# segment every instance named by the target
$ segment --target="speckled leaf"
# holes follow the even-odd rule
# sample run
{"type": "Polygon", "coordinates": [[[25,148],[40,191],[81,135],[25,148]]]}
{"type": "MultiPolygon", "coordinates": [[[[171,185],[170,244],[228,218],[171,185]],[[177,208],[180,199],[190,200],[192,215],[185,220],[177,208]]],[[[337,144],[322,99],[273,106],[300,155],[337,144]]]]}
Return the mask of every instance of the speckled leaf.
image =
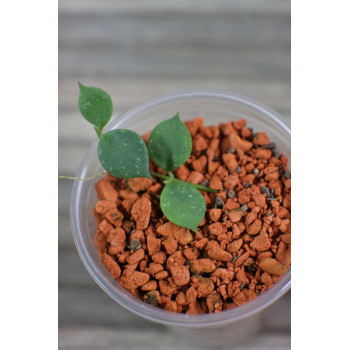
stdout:
{"type": "Polygon", "coordinates": [[[190,133],[184,124],[180,119],[178,113],[175,116],[158,124],[151,132],[148,142],[148,148],[151,159],[164,170],[168,172],[176,169],[181,165],[189,158],[192,148],[192,142],[190,133]]]}
{"type": "Polygon", "coordinates": [[[87,121],[94,125],[95,127],[102,128],[107,124],[110,119],[112,115],[113,110],[113,106],[112,101],[109,95],[103,90],[99,88],[95,87],[88,87],[83,85],[79,83],[80,92],[78,101],[79,109],[81,113],[87,121]]]}
{"type": "Polygon", "coordinates": [[[201,222],[204,217],[206,209],[206,204],[203,195],[191,184],[184,182],[183,183],[177,182],[171,182],[166,184],[161,194],[160,199],[161,208],[165,216],[172,222],[177,225],[188,228],[196,232],[198,224],[201,222]]]}
{"type": "Polygon", "coordinates": [[[99,141],[98,150],[98,157],[104,169],[116,177],[121,178],[128,178],[145,177],[152,179],[149,172],[149,160],[147,148],[141,136],[132,131],[123,129],[115,129],[102,134],[99,141]]]}

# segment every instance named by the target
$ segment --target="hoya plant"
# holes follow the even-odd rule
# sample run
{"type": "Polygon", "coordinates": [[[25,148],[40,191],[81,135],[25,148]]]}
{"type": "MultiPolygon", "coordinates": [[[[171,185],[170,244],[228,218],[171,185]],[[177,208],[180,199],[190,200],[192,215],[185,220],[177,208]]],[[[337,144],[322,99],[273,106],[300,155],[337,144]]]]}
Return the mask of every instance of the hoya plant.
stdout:
{"type": "Polygon", "coordinates": [[[152,176],[163,179],[164,186],[160,195],[160,207],[167,219],[177,225],[188,228],[196,232],[198,225],[204,217],[206,209],[205,199],[199,191],[217,192],[207,187],[190,183],[176,178],[173,172],[189,158],[192,148],[191,136],[188,130],[177,114],[155,126],[150,135],[146,146],[141,136],[130,130],[118,129],[102,132],[105,126],[111,118],[113,110],[113,103],[108,93],[98,87],[89,87],[79,83],[80,91],[78,105],[81,113],[85,119],[93,125],[99,138],[98,149],[98,157],[103,168],[115,177],[124,179],[144,177],[152,180],[152,176]],[[168,174],[166,175],[149,170],[149,157],[156,164],[168,174]]]}

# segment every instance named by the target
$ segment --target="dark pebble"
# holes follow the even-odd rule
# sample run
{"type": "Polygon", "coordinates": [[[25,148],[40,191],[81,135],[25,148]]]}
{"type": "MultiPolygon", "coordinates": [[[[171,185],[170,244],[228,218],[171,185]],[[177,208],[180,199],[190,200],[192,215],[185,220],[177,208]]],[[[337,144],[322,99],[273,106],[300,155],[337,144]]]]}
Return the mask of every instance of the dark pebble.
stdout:
{"type": "Polygon", "coordinates": [[[244,283],[243,281],[240,287],[240,290],[242,290],[246,285],[245,281],[244,283]]]}
{"type": "Polygon", "coordinates": [[[216,207],[218,207],[222,208],[224,205],[224,203],[222,199],[220,198],[222,197],[217,196],[216,199],[215,203],[216,207]]]}
{"type": "Polygon", "coordinates": [[[245,190],[246,188],[250,188],[252,185],[248,182],[247,181],[244,185],[245,190]]]}
{"type": "Polygon", "coordinates": [[[264,193],[267,194],[267,197],[271,197],[270,191],[268,187],[264,186],[261,186],[261,193],[264,194],[264,193]]]}
{"type": "Polygon", "coordinates": [[[132,239],[130,245],[132,250],[135,250],[133,251],[140,249],[142,246],[141,242],[137,239],[132,239]]]}
{"type": "Polygon", "coordinates": [[[239,166],[233,171],[236,173],[240,173],[241,171],[241,167],[239,166]]]}
{"type": "Polygon", "coordinates": [[[201,183],[199,184],[202,186],[208,187],[209,183],[209,181],[205,180],[201,183]]]}
{"type": "Polygon", "coordinates": [[[276,144],[274,143],[269,143],[268,145],[264,145],[262,146],[263,148],[273,150],[276,146],[276,144]]]}
{"type": "Polygon", "coordinates": [[[213,162],[216,162],[221,161],[221,157],[220,156],[216,156],[213,158],[213,162]]]}
{"type": "Polygon", "coordinates": [[[240,207],[240,208],[242,211],[246,211],[248,208],[249,207],[245,204],[240,207]]]}
{"type": "Polygon", "coordinates": [[[236,195],[235,191],[230,192],[230,191],[227,192],[227,196],[228,198],[232,198],[236,197],[236,195]]]}

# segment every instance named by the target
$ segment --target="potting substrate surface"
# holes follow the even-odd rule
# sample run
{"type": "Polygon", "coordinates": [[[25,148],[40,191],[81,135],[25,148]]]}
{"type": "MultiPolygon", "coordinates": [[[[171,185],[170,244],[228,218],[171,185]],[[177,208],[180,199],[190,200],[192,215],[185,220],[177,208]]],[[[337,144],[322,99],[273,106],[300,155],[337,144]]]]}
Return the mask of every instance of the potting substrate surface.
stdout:
{"type": "MultiPolygon", "coordinates": [[[[205,127],[203,118],[199,117],[185,123],[192,137],[192,153],[189,159],[173,173],[178,179],[209,187],[218,193],[202,192],[207,205],[206,215],[195,232],[176,225],[167,220],[161,211],[159,197],[163,184],[161,179],[153,178],[117,179],[109,173],[95,185],[99,200],[93,209],[98,225],[95,236],[95,241],[103,263],[114,278],[135,296],[145,302],[169,311],[191,314],[218,312],[239,306],[255,298],[272,286],[288,268],[291,262],[291,177],[287,167],[288,159],[278,151],[265,132],[251,129],[244,119],[205,127]]],[[[159,173],[165,173],[151,161],[150,169],[159,173]]],[[[147,144],[149,133],[142,137],[147,144]]]]}

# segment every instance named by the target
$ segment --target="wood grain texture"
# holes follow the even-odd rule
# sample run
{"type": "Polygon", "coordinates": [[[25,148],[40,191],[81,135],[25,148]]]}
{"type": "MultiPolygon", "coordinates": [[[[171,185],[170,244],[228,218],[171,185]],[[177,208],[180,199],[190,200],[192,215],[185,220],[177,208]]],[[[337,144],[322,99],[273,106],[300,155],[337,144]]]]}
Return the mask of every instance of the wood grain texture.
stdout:
{"type": "MultiPolygon", "coordinates": [[[[134,105],[146,99],[163,93],[189,88],[215,88],[228,90],[249,96],[275,109],[286,118],[290,120],[290,2],[286,0],[266,0],[172,1],[152,0],[148,1],[84,0],[59,0],[59,18],[58,124],[58,170],[61,175],[74,175],[87,148],[96,138],[94,130],[80,115],[77,107],[78,89],[77,82],[98,86],[109,92],[115,104],[114,117],[134,105]]],[[[59,349],[189,349],[188,344],[182,342],[165,328],[143,319],[120,307],[98,287],[83,265],[75,248],[69,222],[69,204],[72,182],[60,179],[58,188],[59,206],[59,237],[58,241],[59,257],[59,349]]],[[[290,349],[290,292],[264,312],[264,332],[238,349],[290,349]]]]}

